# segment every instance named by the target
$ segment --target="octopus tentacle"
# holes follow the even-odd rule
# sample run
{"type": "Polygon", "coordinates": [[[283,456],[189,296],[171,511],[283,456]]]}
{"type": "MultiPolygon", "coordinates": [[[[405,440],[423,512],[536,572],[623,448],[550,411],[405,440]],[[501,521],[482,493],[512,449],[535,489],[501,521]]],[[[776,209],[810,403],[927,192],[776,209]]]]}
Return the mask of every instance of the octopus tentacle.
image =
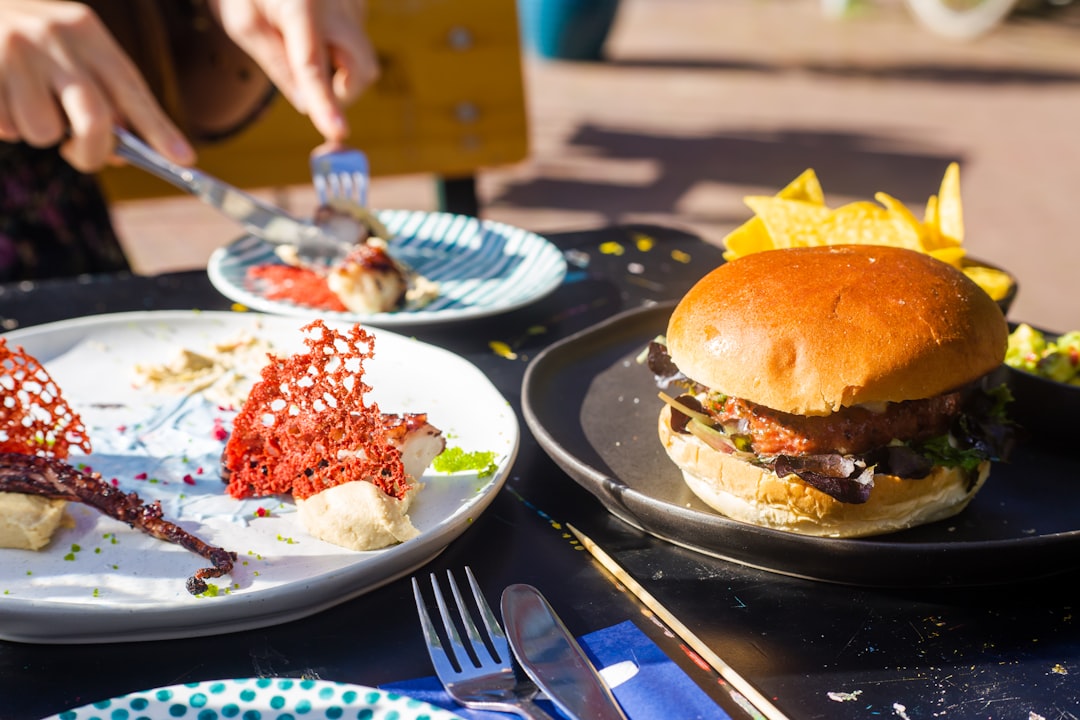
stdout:
{"type": "Polygon", "coordinates": [[[104,481],[97,475],[78,470],[61,459],[15,453],[0,453],[0,491],[34,495],[86,504],[106,515],[159,539],[176,544],[210,561],[213,567],[198,569],[187,581],[186,586],[190,594],[197,595],[207,590],[207,579],[220,577],[232,571],[236,557],[235,553],[210,545],[174,524],[163,519],[159,501],[145,505],[136,493],[126,493],[104,481]]]}

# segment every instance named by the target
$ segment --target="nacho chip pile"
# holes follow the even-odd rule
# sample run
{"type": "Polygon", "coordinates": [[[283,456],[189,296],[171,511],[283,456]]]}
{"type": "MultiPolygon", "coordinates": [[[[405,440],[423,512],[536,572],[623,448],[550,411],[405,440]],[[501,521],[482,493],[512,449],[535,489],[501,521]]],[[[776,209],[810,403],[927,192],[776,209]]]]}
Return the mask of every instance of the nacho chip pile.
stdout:
{"type": "Polygon", "coordinates": [[[963,242],[964,230],[959,184],[959,165],[952,162],[946,170],[938,194],[929,197],[922,220],[918,219],[901,201],[881,191],[873,196],[877,202],[856,201],[833,209],[826,205],[823,190],[813,169],[808,169],[774,196],[748,196],[743,199],[755,215],[724,238],[724,259],[729,260],[769,249],[848,244],[872,244],[902,247],[925,253],[961,269],[996,300],[1004,298],[1013,283],[1007,274],[992,268],[966,263],[963,242]]]}

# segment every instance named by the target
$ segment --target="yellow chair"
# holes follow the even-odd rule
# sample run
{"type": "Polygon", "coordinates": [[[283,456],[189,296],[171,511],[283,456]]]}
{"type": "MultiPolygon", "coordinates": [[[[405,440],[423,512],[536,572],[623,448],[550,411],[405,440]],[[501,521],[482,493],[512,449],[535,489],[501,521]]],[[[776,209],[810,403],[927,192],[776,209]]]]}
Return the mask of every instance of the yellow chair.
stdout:
{"type": "MultiPolygon", "coordinates": [[[[373,176],[427,173],[435,175],[440,185],[440,203],[447,211],[478,215],[475,187],[476,172],[484,167],[510,164],[526,158],[528,151],[526,115],[516,0],[370,0],[368,30],[379,57],[382,72],[378,81],[347,112],[352,132],[348,142],[368,155],[373,176]]],[[[199,167],[241,188],[280,187],[309,183],[308,154],[323,140],[308,121],[279,96],[255,124],[225,141],[199,149],[199,167]]],[[[179,193],[174,187],[129,166],[105,169],[101,177],[107,196],[113,200],[159,197],[179,193]]]]}

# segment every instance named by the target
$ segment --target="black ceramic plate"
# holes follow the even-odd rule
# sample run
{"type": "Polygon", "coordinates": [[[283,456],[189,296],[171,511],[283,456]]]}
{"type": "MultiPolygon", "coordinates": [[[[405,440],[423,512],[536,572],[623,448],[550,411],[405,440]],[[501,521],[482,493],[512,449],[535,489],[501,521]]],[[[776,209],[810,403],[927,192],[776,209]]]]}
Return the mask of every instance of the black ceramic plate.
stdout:
{"type": "Polygon", "coordinates": [[[986,485],[964,512],[954,518],[897,533],[862,539],[825,539],[771,530],[733,521],[712,511],[692,494],[658,442],[656,423],[661,404],[651,372],[634,361],[650,339],[664,332],[673,303],[626,312],[549,347],[529,364],[523,384],[523,410],[528,427],[554,461],[621,519],[666,541],[742,564],[789,575],[856,585],[884,587],[993,585],[1028,580],[1068,571],[1080,567],[1080,475],[1073,460],[1037,447],[1022,445],[1008,464],[996,464],[986,485]]]}

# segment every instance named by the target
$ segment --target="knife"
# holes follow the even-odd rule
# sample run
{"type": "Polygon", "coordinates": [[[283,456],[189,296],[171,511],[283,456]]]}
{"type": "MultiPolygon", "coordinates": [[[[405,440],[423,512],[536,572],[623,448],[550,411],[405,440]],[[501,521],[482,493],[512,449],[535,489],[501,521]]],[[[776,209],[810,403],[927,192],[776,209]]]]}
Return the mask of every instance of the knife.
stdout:
{"type": "Polygon", "coordinates": [[[117,139],[116,154],[128,162],[190,193],[246,228],[250,234],[276,245],[295,245],[303,259],[327,261],[342,258],[347,253],[350,243],[327,232],[315,225],[295,218],[280,208],[265,202],[198,169],[180,166],[170,161],[127,130],[116,126],[114,133],[117,139]]]}
{"type": "Polygon", "coordinates": [[[523,583],[507,586],[501,597],[501,610],[510,646],[525,672],[544,692],[561,711],[573,720],[628,720],[613,695],[579,645],[542,595],[535,587],[523,583]]]}

